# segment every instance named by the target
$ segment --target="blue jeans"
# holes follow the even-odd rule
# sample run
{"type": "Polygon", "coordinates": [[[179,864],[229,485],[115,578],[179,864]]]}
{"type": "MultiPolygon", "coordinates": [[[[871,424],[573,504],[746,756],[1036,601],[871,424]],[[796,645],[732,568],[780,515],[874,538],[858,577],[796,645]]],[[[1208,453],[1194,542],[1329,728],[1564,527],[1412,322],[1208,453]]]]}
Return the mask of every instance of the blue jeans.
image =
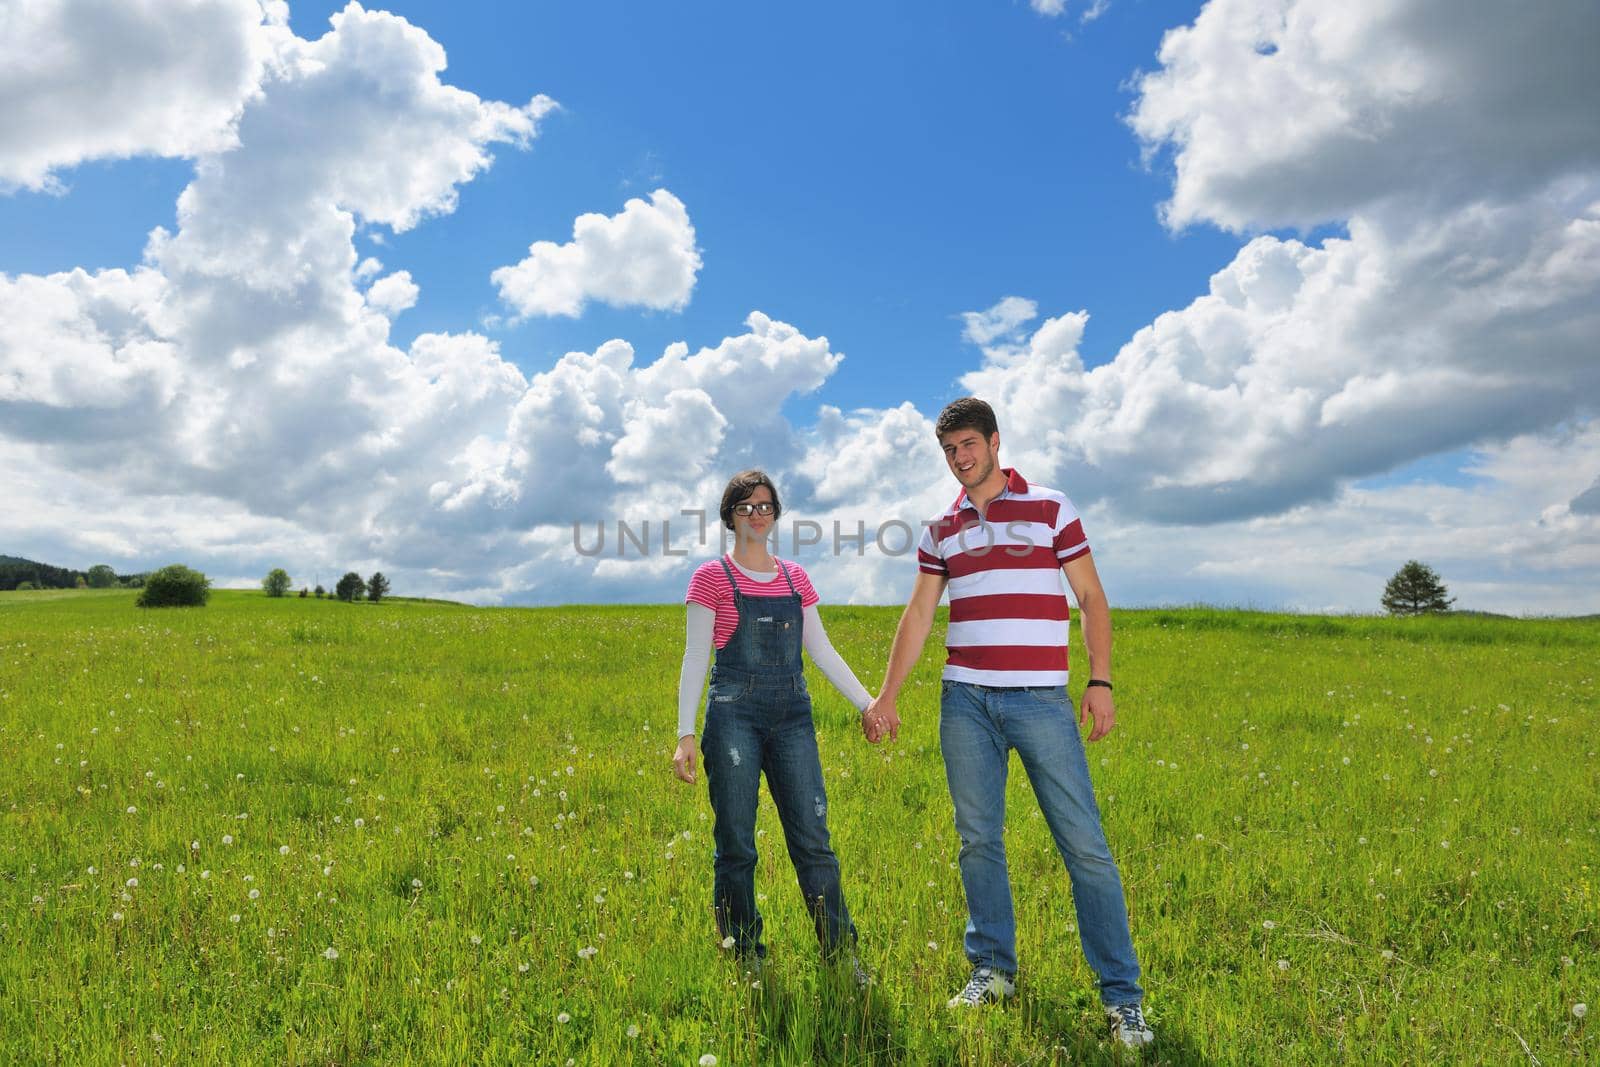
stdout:
{"type": "Polygon", "coordinates": [[[1102,1001],[1109,1006],[1141,1003],[1143,995],[1119,873],[1106,842],[1071,701],[1064,688],[1000,689],[947,680],[942,683],[940,741],[961,844],[959,862],[969,913],[964,945],[969,961],[1011,974],[1016,973],[1015,920],[1003,836],[1006,783],[1010,750],[1015,747],[1068,872],[1083,952],[1099,980],[1102,1001]]]}
{"type": "Polygon", "coordinates": [[[802,675],[767,675],[728,671],[719,667],[712,683],[701,746],[714,816],[714,906],[719,933],[734,938],[734,950],[742,955],[764,956],[763,922],[755,901],[754,872],[756,861],[755,824],[760,777],[764,774],[779,816],[799,886],[825,954],[854,945],[857,936],[841,891],[839,863],[831,847],[826,821],[827,801],[809,698],[802,675]]]}

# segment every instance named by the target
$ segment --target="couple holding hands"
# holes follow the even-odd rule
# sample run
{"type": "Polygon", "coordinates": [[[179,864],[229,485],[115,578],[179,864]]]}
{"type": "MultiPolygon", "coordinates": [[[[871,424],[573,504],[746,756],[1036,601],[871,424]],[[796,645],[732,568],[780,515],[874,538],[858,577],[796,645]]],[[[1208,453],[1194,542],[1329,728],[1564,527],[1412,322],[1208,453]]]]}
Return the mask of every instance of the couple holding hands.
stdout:
{"type": "Polygon", "coordinates": [[[873,743],[898,736],[897,694],[922,652],[946,588],[951,601],[940,705],[940,743],[960,841],[959,863],[969,916],[964,941],[971,977],[949,1002],[951,1008],[1002,1001],[1016,993],[1015,921],[1002,831],[1010,750],[1016,750],[1068,872],[1083,952],[1095,972],[1114,1041],[1135,1048],[1155,1039],[1140,1009],[1143,996],[1120,877],[1106,842],[1067,685],[1069,608],[1060,583],[1063,573],[1079,606],[1090,661],[1081,717],[1096,742],[1115,725],[1110,672],[1111,630],[1108,606],[1076,513],[1065,496],[998,465],[999,432],[991,406],[970,396],[946,406],[934,430],[961,493],[920,535],[916,583],[895,635],[880,694],[873,699],[830,644],[817,611],[818,596],[800,566],[771,556],[767,540],[782,511],[776,488],[764,472],[746,471],[732,478],[721,500],[720,519],[735,535],[735,550],[696,569],[687,592],[687,638],[680,683],[676,775],[692,783],[703,760],[714,816],[714,911],[719,933],[739,956],[755,966],[767,953],[754,888],[756,810],[760,776],[765,773],[800,886],[825,956],[847,956],[858,984],[871,982],[854,955],[855,938],[826,824],[827,801],[800,650],[862,714],[863,733],[873,743]],[[702,743],[694,735],[701,685],[715,649],[702,743]]]}

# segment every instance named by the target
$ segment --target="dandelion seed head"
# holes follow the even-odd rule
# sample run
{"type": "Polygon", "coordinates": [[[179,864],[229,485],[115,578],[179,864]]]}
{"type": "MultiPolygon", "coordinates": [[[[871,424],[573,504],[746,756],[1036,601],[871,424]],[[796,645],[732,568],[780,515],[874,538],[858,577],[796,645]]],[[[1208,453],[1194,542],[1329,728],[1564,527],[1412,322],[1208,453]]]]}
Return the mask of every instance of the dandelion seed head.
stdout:
{"type": "Polygon", "coordinates": [[[564,1025],[570,1022],[571,1018],[570,1014],[563,1011],[556,1016],[557,1022],[564,1025]]]}
{"type": "Polygon", "coordinates": [[[322,956],[326,959],[331,960],[335,960],[339,958],[339,952],[331,945],[323,951],[322,956]]]}

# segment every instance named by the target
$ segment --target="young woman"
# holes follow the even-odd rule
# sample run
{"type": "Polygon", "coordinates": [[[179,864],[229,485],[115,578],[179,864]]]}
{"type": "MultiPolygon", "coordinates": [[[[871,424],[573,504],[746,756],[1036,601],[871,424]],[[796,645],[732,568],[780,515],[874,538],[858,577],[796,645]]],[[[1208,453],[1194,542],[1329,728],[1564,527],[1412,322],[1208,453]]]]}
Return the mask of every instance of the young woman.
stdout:
{"type": "Polygon", "coordinates": [[[854,956],[855,933],[841,889],[838,861],[830,845],[826,821],[827,801],[801,656],[802,647],[832,683],[860,711],[868,706],[870,695],[830,645],[817,612],[818,597],[800,566],[771,556],[766,539],[782,514],[777,492],[766,473],[752,469],[734,476],[724,492],[720,509],[723,525],[735,533],[735,550],[696,569],[687,591],[687,637],[679,688],[679,740],[673,760],[677,777],[693,784],[700,755],[695,736],[696,711],[711,649],[716,646],[704,731],[704,762],[714,817],[714,911],[719,932],[746,963],[757,963],[767,954],[754,888],[756,810],[760,776],[764,773],[783,828],[788,851],[826,959],[848,953],[854,979],[863,986],[869,980],[854,956]]]}

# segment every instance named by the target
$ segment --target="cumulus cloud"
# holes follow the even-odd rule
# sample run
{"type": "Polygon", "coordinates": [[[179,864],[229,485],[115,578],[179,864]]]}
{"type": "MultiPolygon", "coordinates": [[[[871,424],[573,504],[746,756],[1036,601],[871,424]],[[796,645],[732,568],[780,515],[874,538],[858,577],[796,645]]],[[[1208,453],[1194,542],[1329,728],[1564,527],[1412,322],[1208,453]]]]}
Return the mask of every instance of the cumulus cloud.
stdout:
{"type": "Polygon", "coordinates": [[[1333,6],[1302,0],[1210,0],[1191,25],[1168,31],[1159,50],[1160,68],[1141,77],[1130,122],[1149,150],[1174,149],[1175,185],[1164,215],[1174,227],[1208,220],[1231,230],[1311,226],[1385,208],[1399,215],[1527,195],[1567,176],[1592,177],[1600,161],[1600,124],[1593,122],[1593,102],[1600,97],[1600,66],[1593,62],[1594,42],[1600,39],[1600,8],[1587,0],[1557,0],[1528,7],[1483,0],[1353,0],[1333,6]]]}
{"type": "Polygon", "coordinates": [[[666,189],[657,189],[648,200],[629,198],[620,214],[608,217],[597,213],[582,214],[574,223],[572,240],[564,245],[542,240],[530,246],[529,255],[519,263],[497,269],[490,275],[503,300],[523,316],[579,316],[587,302],[595,300],[617,307],[637,306],[658,310],[681,311],[688,303],[702,261],[685,204],[666,189]]]}
{"type": "Polygon", "coordinates": [[[980,345],[986,345],[1000,338],[1014,334],[1018,327],[1037,316],[1037,306],[1034,301],[1014,296],[1006,296],[989,308],[980,312],[966,312],[961,315],[964,322],[963,336],[967,341],[980,345]]]}
{"type": "Polygon", "coordinates": [[[391,317],[415,305],[421,289],[413,282],[409,271],[399,271],[376,280],[366,292],[366,305],[391,317]]]}
{"type": "Polygon", "coordinates": [[[1027,339],[1007,332],[1025,309],[1013,298],[967,318],[967,337],[984,346],[984,362],[962,385],[1006,408],[1011,440],[1047,471],[1072,471],[1080,494],[1132,519],[1181,524],[1234,522],[1336,498],[1349,483],[1437,453],[1502,441],[1594,416],[1600,395],[1593,339],[1600,333],[1600,134],[1588,114],[1595,76],[1583,56],[1600,23],[1592,4],[1554,4],[1524,11],[1483,4],[1465,24],[1454,5],[1356,3],[1338,8],[1280,0],[1212,0],[1191,25],[1166,35],[1160,70],[1142,77],[1131,123],[1150,148],[1171,148],[1176,179],[1167,217],[1176,226],[1203,220],[1236,230],[1339,220],[1348,232],[1317,244],[1274,236],[1256,237],[1213,277],[1207,294],[1143,327],[1105,364],[1086,369],[1078,350],[1088,316],[1083,311],[1049,319],[1027,339]],[[1507,64],[1506,42],[1553,41],[1550,64],[1507,64]]]}
{"type": "Polygon", "coordinates": [[[146,155],[192,157],[221,150],[235,141],[234,125],[280,43],[287,39],[287,6],[253,0],[82,0],[71,4],[7,2],[0,11],[0,101],[0,187],[60,191],[60,172],[86,160],[146,155]]]}

